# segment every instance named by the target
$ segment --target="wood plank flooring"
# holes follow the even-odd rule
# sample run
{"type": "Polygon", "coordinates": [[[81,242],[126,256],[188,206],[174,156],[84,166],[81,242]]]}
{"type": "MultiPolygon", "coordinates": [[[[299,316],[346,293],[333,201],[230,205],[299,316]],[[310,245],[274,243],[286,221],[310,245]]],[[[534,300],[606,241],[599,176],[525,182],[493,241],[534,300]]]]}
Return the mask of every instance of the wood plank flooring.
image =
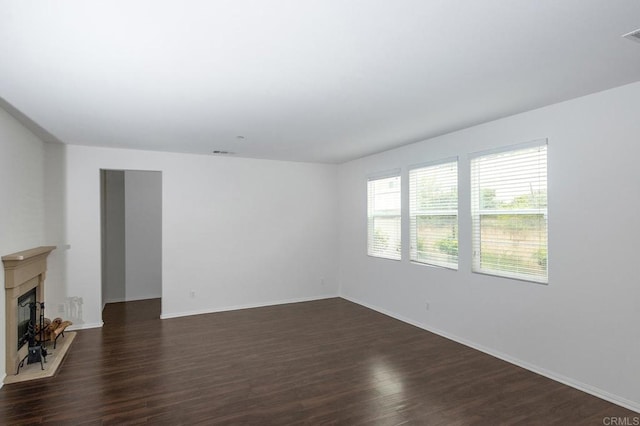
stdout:
{"type": "Polygon", "coordinates": [[[602,425],[605,417],[640,418],[640,415],[456,343],[339,298],[317,301],[164,320],[159,320],[160,300],[109,304],[104,311],[104,328],[80,331],[58,374],[50,379],[4,386],[0,391],[0,424],[108,425],[112,424],[195,425],[301,425],[496,425],[500,424],[577,425],[602,425]]]}

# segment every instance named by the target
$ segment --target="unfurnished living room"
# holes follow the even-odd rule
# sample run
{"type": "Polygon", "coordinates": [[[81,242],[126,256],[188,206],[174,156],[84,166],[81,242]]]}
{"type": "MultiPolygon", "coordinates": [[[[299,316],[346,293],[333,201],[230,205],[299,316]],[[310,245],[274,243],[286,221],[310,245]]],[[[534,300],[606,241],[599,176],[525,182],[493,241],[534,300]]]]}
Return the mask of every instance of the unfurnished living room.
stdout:
{"type": "Polygon", "coordinates": [[[270,0],[98,1],[0,0],[0,255],[3,265],[0,340],[0,424],[334,425],[640,425],[640,290],[638,274],[640,159],[640,2],[633,0],[270,0]]]}

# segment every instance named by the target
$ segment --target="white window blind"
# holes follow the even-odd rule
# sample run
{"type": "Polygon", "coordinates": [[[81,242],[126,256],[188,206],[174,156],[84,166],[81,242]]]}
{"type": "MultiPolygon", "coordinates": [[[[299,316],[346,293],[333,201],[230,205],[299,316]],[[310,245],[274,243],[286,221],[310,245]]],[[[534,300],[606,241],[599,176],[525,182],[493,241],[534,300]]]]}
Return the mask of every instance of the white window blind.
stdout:
{"type": "Polygon", "coordinates": [[[397,260],[401,260],[401,180],[399,174],[395,176],[368,180],[368,255],[378,257],[397,260]]]}
{"type": "Polygon", "coordinates": [[[472,270],[476,272],[546,283],[548,279],[547,266],[547,146],[546,140],[510,148],[503,151],[477,154],[471,158],[471,177],[473,245],[473,257],[472,270]]]}
{"type": "Polygon", "coordinates": [[[455,269],[458,269],[458,164],[456,160],[415,168],[409,170],[410,218],[410,236],[411,242],[410,257],[411,261],[455,269]]]}

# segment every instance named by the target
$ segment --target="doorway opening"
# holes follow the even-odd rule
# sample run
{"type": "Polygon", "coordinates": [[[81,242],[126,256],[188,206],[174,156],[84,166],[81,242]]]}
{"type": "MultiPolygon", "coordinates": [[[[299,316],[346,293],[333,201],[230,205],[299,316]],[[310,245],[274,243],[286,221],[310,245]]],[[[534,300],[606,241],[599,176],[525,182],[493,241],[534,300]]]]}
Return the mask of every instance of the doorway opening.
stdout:
{"type": "MultiPolygon", "coordinates": [[[[152,306],[157,306],[157,317],[159,318],[162,293],[162,173],[158,171],[124,170],[101,170],[102,295],[103,319],[105,306],[109,304],[132,304],[144,300],[157,300],[152,306]]],[[[121,312],[131,312],[128,307],[121,312]]]]}

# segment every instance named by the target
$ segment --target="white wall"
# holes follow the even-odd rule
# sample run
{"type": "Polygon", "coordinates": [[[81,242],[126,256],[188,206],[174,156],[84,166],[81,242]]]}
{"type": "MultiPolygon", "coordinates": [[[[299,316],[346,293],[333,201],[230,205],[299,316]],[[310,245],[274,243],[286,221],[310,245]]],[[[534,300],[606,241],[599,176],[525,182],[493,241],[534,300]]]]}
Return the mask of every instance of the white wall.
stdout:
{"type": "Polygon", "coordinates": [[[45,287],[46,315],[51,318],[60,317],[71,319],[66,291],[66,258],[67,252],[65,204],[66,195],[65,191],[66,173],[66,146],[59,143],[44,143],[44,210],[45,214],[44,221],[44,232],[46,245],[53,245],[57,247],[48,257],[48,268],[45,287]]]}
{"type": "Polygon", "coordinates": [[[126,301],[126,237],[125,214],[125,172],[121,170],[105,170],[103,177],[103,215],[102,254],[102,304],[116,302],[126,301]]]}
{"type": "Polygon", "coordinates": [[[124,201],[125,273],[125,300],[129,301],[156,298],[161,298],[162,292],[162,177],[160,172],[131,170],[125,170],[124,175],[124,201]]]}
{"type": "Polygon", "coordinates": [[[637,335],[640,324],[640,289],[637,271],[640,198],[639,194],[640,120],[637,115],[637,102],[640,97],[640,82],[522,114],[347,163],[340,167],[340,278],[342,295],[418,325],[437,331],[633,408],[640,410],[640,340],[637,335]],[[549,286],[470,273],[471,259],[468,153],[533,140],[548,137],[549,245],[549,286]],[[403,260],[399,262],[366,257],[366,178],[369,174],[399,167],[403,169],[404,206],[407,206],[407,165],[460,155],[460,269],[455,271],[412,264],[408,261],[408,211],[403,209],[403,260]],[[430,310],[425,309],[425,301],[430,301],[430,310]]]}
{"type": "MultiPolygon", "coordinates": [[[[44,197],[43,193],[44,183],[43,173],[44,167],[44,150],[43,143],[0,107],[0,256],[43,245],[48,245],[44,238],[44,197]]],[[[0,316],[4,324],[5,312],[4,269],[0,274],[0,316]]],[[[0,328],[0,364],[4,370],[6,349],[5,342],[5,328],[3,324],[0,328]]]]}
{"type": "Polygon", "coordinates": [[[83,318],[75,324],[88,327],[101,324],[100,257],[100,169],[153,170],[162,172],[162,314],[166,317],[287,301],[337,296],[336,253],[337,227],[336,166],[235,158],[75,146],[67,146],[65,151],[66,177],[65,217],[68,243],[66,274],[67,295],[83,299],[83,318]]]}

